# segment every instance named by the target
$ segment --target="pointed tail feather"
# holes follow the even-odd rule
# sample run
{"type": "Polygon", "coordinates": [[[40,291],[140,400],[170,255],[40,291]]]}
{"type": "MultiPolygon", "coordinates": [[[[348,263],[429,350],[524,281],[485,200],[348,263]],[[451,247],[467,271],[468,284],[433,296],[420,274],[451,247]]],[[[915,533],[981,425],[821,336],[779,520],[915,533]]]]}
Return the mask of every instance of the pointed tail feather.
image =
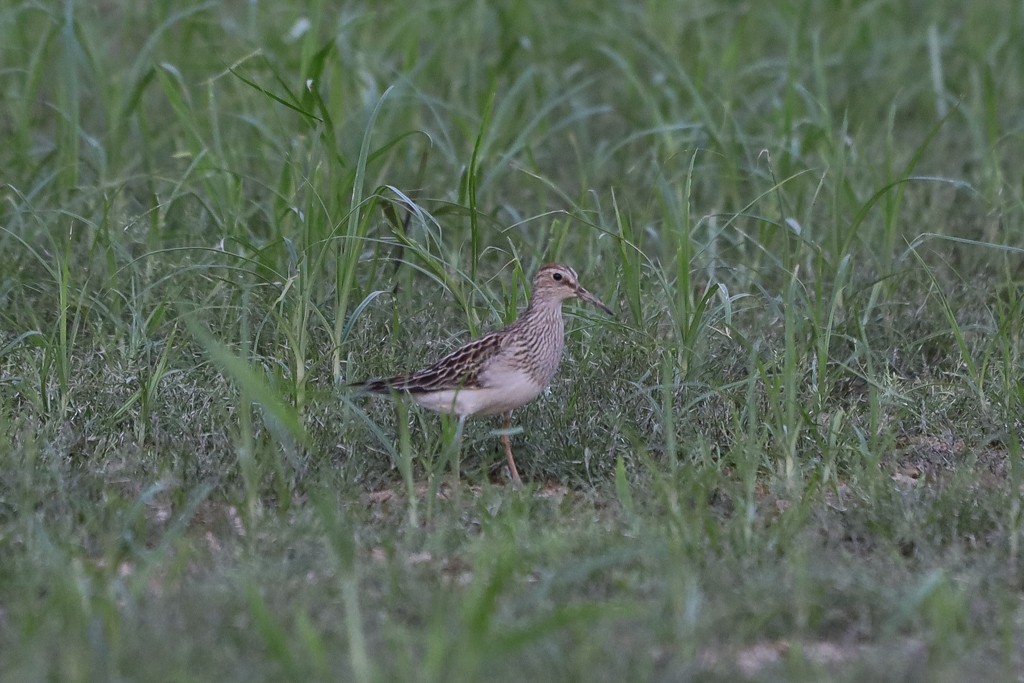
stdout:
{"type": "Polygon", "coordinates": [[[369,393],[380,394],[388,394],[393,391],[400,391],[407,390],[402,385],[407,377],[403,375],[387,378],[375,378],[347,384],[346,386],[369,393]]]}

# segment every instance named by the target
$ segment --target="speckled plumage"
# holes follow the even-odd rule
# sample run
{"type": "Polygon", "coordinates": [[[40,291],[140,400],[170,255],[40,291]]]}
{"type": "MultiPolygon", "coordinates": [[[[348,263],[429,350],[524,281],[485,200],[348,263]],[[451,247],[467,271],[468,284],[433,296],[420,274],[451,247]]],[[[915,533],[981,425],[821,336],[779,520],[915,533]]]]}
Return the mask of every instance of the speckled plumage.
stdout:
{"type": "MultiPolygon", "coordinates": [[[[430,410],[458,415],[462,421],[469,415],[504,414],[506,430],[510,424],[510,412],[536,398],[549,384],[558,368],[564,344],[564,322],[560,306],[564,300],[577,297],[594,304],[610,314],[612,310],[580,285],[576,271],[562,263],[542,266],[533,279],[533,293],[528,307],[518,319],[504,328],[489,333],[468,343],[426,368],[409,374],[370,380],[354,385],[374,393],[401,392],[430,410]]],[[[506,434],[502,439],[513,481],[520,482],[506,434]]]]}

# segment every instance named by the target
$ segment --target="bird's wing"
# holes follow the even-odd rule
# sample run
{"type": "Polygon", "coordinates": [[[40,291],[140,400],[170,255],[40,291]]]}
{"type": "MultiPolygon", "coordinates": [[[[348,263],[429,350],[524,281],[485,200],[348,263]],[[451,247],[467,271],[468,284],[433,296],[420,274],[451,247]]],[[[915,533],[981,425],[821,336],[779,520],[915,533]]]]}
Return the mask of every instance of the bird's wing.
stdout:
{"type": "Polygon", "coordinates": [[[455,389],[481,388],[481,371],[494,356],[501,350],[504,337],[496,332],[492,332],[472,341],[457,349],[430,366],[410,374],[381,379],[369,380],[361,385],[365,390],[377,393],[386,393],[390,391],[417,393],[455,389]]]}

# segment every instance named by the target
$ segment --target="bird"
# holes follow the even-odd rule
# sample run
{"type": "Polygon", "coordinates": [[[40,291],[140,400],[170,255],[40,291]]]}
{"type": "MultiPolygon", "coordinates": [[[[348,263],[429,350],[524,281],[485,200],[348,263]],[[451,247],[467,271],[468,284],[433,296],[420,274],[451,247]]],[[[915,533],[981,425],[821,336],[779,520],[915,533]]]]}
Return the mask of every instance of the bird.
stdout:
{"type": "Polygon", "coordinates": [[[465,420],[470,416],[503,415],[502,443],[513,485],[521,486],[522,482],[512,452],[509,434],[512,411],[536,399],[549,385],[557,371],[564,347],[564,322],[561,304],[568,299],[577,298],[591,304],[612,316],[613,310],[581,285],[576,271],[566,264],[547,264],[539,268],[532,280],[532,295],[525,310],[509,325],[474,339],[425,368],[406,374],[355,382],[349,386],[374,394],[402,394],[430,411],[458,416],[457,434],[461,436],[465,420]]]}

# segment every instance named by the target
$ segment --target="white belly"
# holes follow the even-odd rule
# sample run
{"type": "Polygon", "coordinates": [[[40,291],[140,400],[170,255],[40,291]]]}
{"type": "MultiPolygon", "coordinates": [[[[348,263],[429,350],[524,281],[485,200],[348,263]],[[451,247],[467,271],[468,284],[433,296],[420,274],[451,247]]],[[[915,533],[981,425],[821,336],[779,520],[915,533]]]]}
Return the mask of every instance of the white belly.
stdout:
{"type": "Polygon", "coordinates": [[[453,390],[445,390],[411,395],[415,402],[424,407],[437,412],[459,415],[490,415],[508,412],[522,406],[536,398],[544,389],[521,375],[519,380],[506,382],[499,386],[453,390]]]}

